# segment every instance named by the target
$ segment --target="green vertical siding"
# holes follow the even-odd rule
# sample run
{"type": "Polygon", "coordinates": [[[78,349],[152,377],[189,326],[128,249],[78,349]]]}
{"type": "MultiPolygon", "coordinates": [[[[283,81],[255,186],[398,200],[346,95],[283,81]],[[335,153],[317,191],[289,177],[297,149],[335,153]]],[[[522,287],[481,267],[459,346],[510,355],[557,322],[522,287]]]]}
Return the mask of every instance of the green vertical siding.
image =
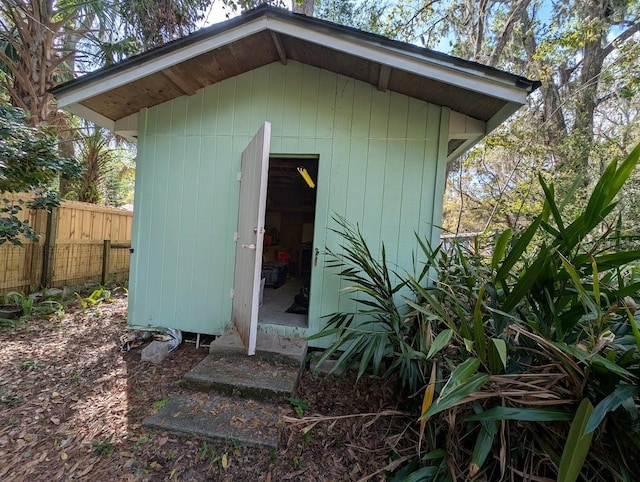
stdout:
{"type": "MultiPolygon", "coordinates": [[[[335,227],[332,218],[336,213],[359,225],[375,253],[384,241],[390,262],[410,271],[416,244],[414,233],[436,240],[439,233],[431,225],[440,222],[446,153],[448,111],[392,92],[381,92],[371,85],[296,62],[286,64],[275,63],[206,88],[189,97],[183,97],[141,112],[137,169],[130,313],[131,324],[170,326],[193,332],[220,334],[229,326],[231,314],[230,290],[234,282],[235,231],[239,188],[236,178],[242,151],[264,120],[272,122],[271,154],[314,154],[319,156],[314,247],[337,249],[340,239],[327,228],[335,227]]],[[[348,294],[340,293],[341,283],[334,271],[326,267],[322,253],[313,271],[308,330],[269,326],[269,330],[306,335],[319,331],[322,316],[353,306],[348,294]]]]}

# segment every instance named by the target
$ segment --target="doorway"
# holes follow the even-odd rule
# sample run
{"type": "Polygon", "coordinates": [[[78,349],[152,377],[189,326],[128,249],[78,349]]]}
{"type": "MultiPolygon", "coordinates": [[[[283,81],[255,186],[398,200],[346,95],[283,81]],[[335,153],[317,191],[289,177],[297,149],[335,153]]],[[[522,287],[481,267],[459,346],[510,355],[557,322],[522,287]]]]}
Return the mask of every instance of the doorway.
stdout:
{"type": "Polygon", "coordinates": [[[316,198],[319,156],[271,156],[269,162],[262,273],[262,280],[264,284],[258,318],[260,323],[302,327],[308,327],[308,312],[311,289],[311,272],[313,256],[313,238],[316,208],[316,198]]]}

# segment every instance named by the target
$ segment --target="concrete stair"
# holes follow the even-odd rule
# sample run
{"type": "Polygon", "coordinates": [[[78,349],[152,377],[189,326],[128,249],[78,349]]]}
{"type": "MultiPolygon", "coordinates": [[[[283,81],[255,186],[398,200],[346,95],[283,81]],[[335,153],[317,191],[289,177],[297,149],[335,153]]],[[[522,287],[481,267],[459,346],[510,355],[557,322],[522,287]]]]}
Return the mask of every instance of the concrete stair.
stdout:
{"type": "Polygon", "coordinates": [[[277,448],[281,415],[286,409],[278,405],[212,393],[202,393],[194,392],[190,395],[171,398],[162,409],[145,421],[144,425],[148,428],[173,433],[194,435],[210,441],[221,441],[230,440],[243,445],[264,446],[277,448]]]}
{"type": "Polygon", "coordinates": [[[144,423],[149,428],[179,433],[194,434],[209,440],[231,439],[243,444],[277,447],[280,416],[288,409],[284,402],[294,396],[307,351],[307,341],[258,333],[256,355],[249,357],[237,333],[232,331],[216,339],[210,346],[210,354],[183,377],[184,386],[194,391],[190,395],[172,398],[163,408],[144,423]]]}

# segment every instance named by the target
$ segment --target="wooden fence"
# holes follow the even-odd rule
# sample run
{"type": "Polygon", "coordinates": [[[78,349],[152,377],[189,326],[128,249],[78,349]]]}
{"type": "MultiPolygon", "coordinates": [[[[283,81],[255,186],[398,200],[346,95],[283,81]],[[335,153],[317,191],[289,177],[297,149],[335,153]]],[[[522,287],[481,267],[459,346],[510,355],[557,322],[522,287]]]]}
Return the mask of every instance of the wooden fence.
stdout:
{"type": "MultiPolygon", "coordinates": [[[[55,287],[67,285],[78,286],[91,282],[122,281],[128,279],[130,255],[129,250],[131,238],[132,212],[74,201],[64,201],[59,208],[55,208],[50,212],[27,210],[22,211],[40,237],[37,243],[25,241],[23,248],[6,243],[0,246],[0,292],[13,290],[27,292],[40,287],[55,287]]],[[[29,196],[19,195],[22,200],[29,201],[29,196]]],[[[14,201],[17,197],[5,196],[14,201]]]]}

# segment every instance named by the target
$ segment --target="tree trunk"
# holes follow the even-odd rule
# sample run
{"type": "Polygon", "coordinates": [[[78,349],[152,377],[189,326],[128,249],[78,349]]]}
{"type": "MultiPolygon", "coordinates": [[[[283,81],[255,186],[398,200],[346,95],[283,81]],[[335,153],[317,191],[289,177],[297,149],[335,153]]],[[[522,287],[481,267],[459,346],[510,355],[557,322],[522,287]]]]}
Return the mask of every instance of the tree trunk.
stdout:
{"type": "Polygon", "coordinates": [[[292,0],[292,12],[297,13],[312,17],[314,13],[314,4],[315,4],[314,0],[292,0]]]}

